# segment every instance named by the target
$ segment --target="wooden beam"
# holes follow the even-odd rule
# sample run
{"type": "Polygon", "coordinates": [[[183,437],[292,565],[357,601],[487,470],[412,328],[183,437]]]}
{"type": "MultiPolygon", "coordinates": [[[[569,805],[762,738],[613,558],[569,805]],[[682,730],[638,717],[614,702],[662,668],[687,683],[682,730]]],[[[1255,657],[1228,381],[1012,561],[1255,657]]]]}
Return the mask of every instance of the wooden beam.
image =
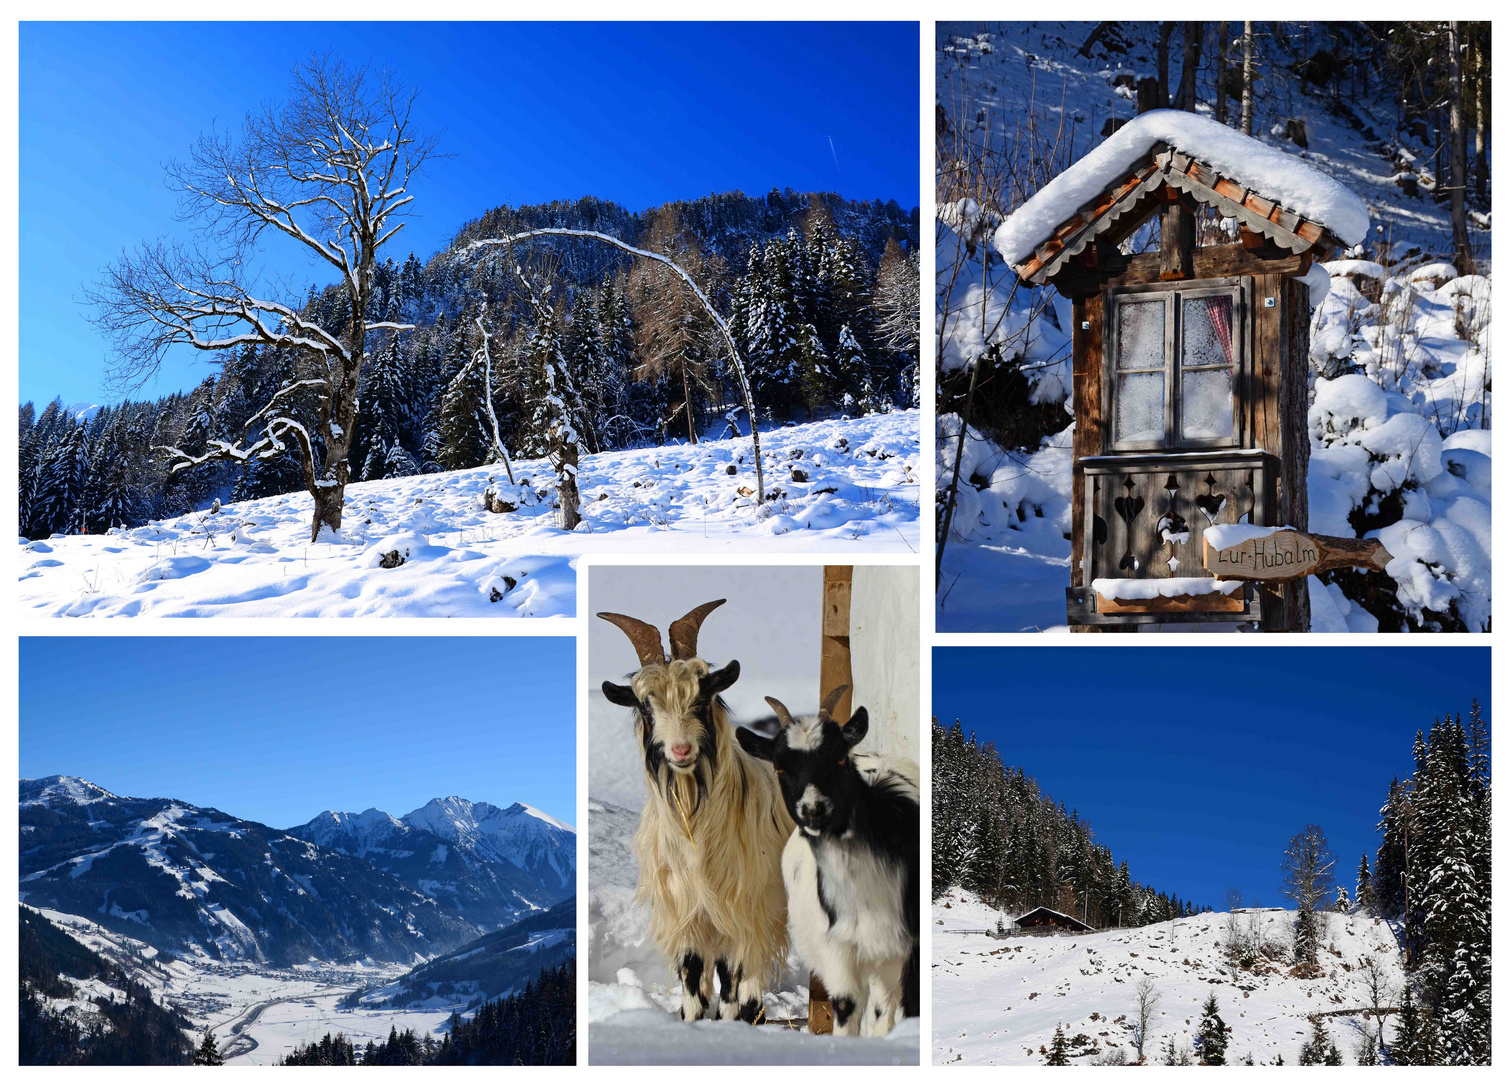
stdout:
{"type": "MultiPolygon", "coordinates": [[[[851,594],[853,566],[824,566],[821,622],[820,701],[840,685],[853,686],[850,643],[851,594]]],[[[828,992],[818,977],[811,972],[808,1028],[814,1035],[833,1032],[833,1016],[828,992]]],[[[846,719],[850,716],[853,690],[846,690],[832,712],[834,716],[846,719]]]]}
{"type": "MultiPolygon", "coordinates": [[[[1260,246],[1251,249],[1245,243],[1197,248],[1193,253],[1190,276],[1195,279],[1224,277],[1274,275],[1282,277],[1295,277],[1306,273],[1312,264],[1312,254],[1288,252],[1262,239],[1260,246]]],[[[1050,280],[1064,296],[1073,297],[1095,293],[1104,287],[1155,283],[1164,280],[1162,258],[1157,252],[1130,256],[1100,245],[1096,269],[1089,269],[1079,264],[1071,264],[1050,280]]]]}
{"type": "Polygon", "coordinates": [[[1195,216],[1191,207],[1185,200],[1171,201],[1162,211],[1159,280],[1184,280],[1193,277],[1193,256],[1196,245],[1195,216]]]}

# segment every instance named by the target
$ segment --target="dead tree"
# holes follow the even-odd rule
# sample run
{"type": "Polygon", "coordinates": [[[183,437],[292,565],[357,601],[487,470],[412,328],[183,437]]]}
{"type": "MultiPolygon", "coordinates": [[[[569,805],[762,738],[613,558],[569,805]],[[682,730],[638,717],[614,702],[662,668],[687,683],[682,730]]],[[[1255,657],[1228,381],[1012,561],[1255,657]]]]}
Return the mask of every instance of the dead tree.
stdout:
{"type": "Polygon", "coordinates": [[[185,162],[168,167],[169,182],[181,195],[180,217],[199,226],[196,243],[158,241],[124,255],[85,293],[97,308],[95,323],[114,344],[111,381],[122,388],[139,387],[159,369],[170,348],[183,345],[213,354],[250,345],[294,351],[307,369],[272,395],[234,440],[211,439],[203,454],[159,446],[174,459],[174,473],[214,460],[248,461],[275,457],[294,443],[303,458],[305,484],[314,502],[311,537],[340,528],[358,412],[358,388],[370,331],[413,329],[405,324],[369,320],[379,249],[402,229],[410,181],[434,153],[434,142],[412,132],[413,94],[384,73],[376,76],[325,58],[313,58],[296,70],[292,98],[249,115],[237,135],[202,135],[185,162]],[[335,273],[347,313],[345,325],[322,325],[312,313],[264,294],[248,266],[264,236],[283,236],[335,273]],[[316,398],[314,431],[294,415],[291,403],[306,390],[316,398]]]}
{"type": "Polygon", "coordinates": [[[1450,178],[1451,216],[1456,270],[1463,276],[1474,272],[1474,261],[1469,239],[1466,215],[1467,141],[1464,120],[1463,67],[1461,23],[1451,20],[1448,24],[1449,80],[1450,178]]]}
{"type": "Polygon", "coordinates": [[[759,505],[765,501],[759,432],[752,395],[744,363],[729,326],[708,297],[686,270],[668,256],[633,246],[616,237],[598,231],[564,228],[538,228],[524,231],[506,237],[475,240],[468,245],[467,252],[480,251],[488,247],[503,246],[512,249],[514,244],[545,236],[578,237],[609,244],[634,256],[656,260],[671,268],[685,283],[702,305],[719,331],[731,356],[732,364],[750,423],[756,479],[756,498],[759,505]]]}
{"type": "Polygon", "coordinates": [[[1245,20],[1242,43],[1243,57],[1240,126],[1241,133],[1252,136],[1253,118],[1254,52],[1254,25],[1252,21],[1245,20]]]}

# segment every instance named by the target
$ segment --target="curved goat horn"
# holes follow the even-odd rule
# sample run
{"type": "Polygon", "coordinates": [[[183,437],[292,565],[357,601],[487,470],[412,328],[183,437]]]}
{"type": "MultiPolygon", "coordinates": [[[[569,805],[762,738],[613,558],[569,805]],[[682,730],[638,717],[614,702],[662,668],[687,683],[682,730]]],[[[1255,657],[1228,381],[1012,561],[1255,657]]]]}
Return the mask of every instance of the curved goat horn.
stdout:
{"type": "Polygon", "coordinates": [[[828,721],[832,719],[831,715],[834,708],[839,702],[843,696],[850,688],[850,684],[842,684],[831,691],[822,702],[819,711],[818,716],[821,721],[828,721]]]}
{"type": "Polygon", "coordinates": [[[672,658],[684,660],[691,659],[698,655],[698,634],[702,623],[709,613],[726,602],[723,598],[700,605],[681,618],[672,623],[669,629],[669,635],[672,647],[672,658]]]}
{"type": "Polygon", "coordinates": [[[598,617],[619,627],[626,635],[634,647],[642,667],[652,664],[664,664],[666,659],[664,653],[661,633],[655,626],[622,614],[606,612],[599,612],[598,617]]]}
{"type": "Polygon", "coordinates": [[[792,723],[792,717],[788,709],[779,700],[769,696],[764,699],[774,711],[779,721],[781,727],[785,728],[792,723]]]}

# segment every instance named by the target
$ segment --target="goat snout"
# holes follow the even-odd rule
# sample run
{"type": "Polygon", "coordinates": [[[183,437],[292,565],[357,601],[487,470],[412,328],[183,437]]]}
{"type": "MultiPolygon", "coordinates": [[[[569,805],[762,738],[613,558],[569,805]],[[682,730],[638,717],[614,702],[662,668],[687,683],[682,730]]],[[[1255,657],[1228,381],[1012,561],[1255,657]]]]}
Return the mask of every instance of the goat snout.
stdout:
{"type": "Polygon", "coordinates": [[[811,784],[797,802],[794,816],[799,825],[810,835],[818,835],[827,823],[831,815],[832,805],[829,799],[818,792],[811,784]]]}
{"type": "Polygon", "coordinates": [[[670,746],[669,751],[673,764],[678,765],[687,764],[691,759],[694,749],[691,743],[678,743],[670,746]]]}

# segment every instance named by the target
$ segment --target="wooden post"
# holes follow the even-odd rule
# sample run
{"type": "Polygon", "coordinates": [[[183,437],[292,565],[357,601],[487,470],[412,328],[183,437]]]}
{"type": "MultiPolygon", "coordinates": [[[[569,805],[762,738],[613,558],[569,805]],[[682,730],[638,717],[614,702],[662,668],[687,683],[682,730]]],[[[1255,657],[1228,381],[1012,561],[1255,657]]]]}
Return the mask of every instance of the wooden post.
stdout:
{"type": "MultiPolygon", "coordinates": [[[[1193,277],[1192,261],[1196,244],[1195,233],[1195,215],[1193,209],[1186,198],[1175,198],[1161,210],[1160,280],[1184,280],[1193,277]]],[[[1170,194],[1175,196],[1176,192],[1172,189],[1170,194]]]]}
{"type": "MultiPolygon", "coordinates": [[[[835,687],[852,685],[852,674],[850,644],[850,619],[853,566],[825,566],[823,576],[823,602],[821,624],[821,652],[820,697],[822,701],[835,687]]],[[[808,1028],[814,1035],[833,1032],[833,1017],[828,993],[819,978],[811,973],[808,1028]]],[[[853,690],[847,690],[833,710],[833,715],[843,721],[850,717],[853,690]]]]}

